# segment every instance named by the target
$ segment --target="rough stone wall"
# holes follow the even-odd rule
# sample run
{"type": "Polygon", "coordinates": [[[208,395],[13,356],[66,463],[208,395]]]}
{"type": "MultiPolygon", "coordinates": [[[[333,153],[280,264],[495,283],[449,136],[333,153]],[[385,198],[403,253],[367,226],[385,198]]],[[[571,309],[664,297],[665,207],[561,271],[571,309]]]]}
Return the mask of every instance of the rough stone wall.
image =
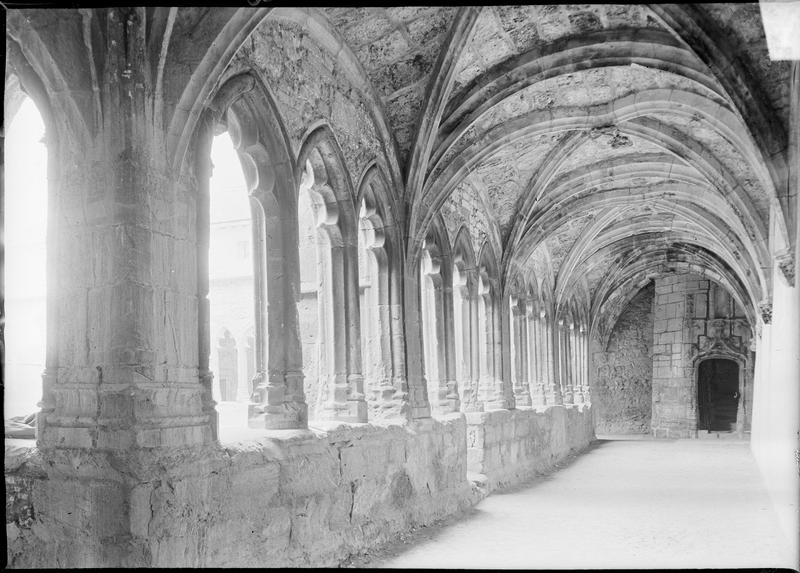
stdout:
{"type": "Polygon", "coordinates": [[[622,434],[650,432],[652,400],[652,384],[653,364],[652,360],[653,330],[653,307],[655,288],[652,284],[643,289],[632,299],[617,321],[609,338],[606,350],[593,353],[593,365],[595,372],[592,388],[592,399],[595,418],[595,431],[599,433],[622,434]]]}
{"type": "Polygon", "coordinates": [[[49,473],[38,450],[25,441],[15,440],[25,447],[6,445],[6,507],[9,567],[99,566],[117,554],[118,563],[128,566],[262,567],[335,566],[349,555],[395,538],[397,534],[465,509],[496,488],[516,483],[550,467],[568,454],[584,449],[594,437],[590,406],[550,407],[545,410],[502,410],[421,420],[408,425],[343,425],[332,423],[322,430],[243,434],[243,441],[165,456],[143,454],[142,472],[109,485],[90,481],[65,491],[64,482],[49,473]],[[103,525],[82,523],[80,516],[63,515],[62,495],[81,495],[86,504],[107,504],[108,519],[129,529],[125,538],[89,532],[103,525]],[[124,496],[108,497],[119,487],[128,490],[129,505],[126,509],[109,502],[124,496]],[[94,535],[100,542],[89,550],[84,537],[94,535]]]}
{"type": "MultiPolygon", "coordinates": [[[[328,430],[284,432],[198,452],[183,453],[168,465],[154,470],[150,479],[132,486],[129,515],[131,539],[108,541],[123,549],[132,548],[127,566],[334,566],[351,553],[394,538],[401,531],[445,517],[478,500],[466,476],[466,425],[462,416],[456,415],[439,420],[420,420],[409,426],[331,426],[328,430]]],[[[58,498],[46,495],[48,478],[37,450],[19,447],[11,451],[6,446],[6,505],[9,567],[38,567],[69,563],[87,567],[98,564],[88,551],[86,556],[55,553],[53,520],[70,518],[59,515],[58,498]]],[[[82,549],[76,536],[74,552],[82,549]]],[[[86,503],[103,501],[89,496],[86,503]]]]}
{"type": "Polygon", "coordinates": [[[32,559],[31,550],[36,545],[29,542],[35,530],[42,528],[38,514],[38,508],[34,510],[34,501],[40,500],[46,474],[36,450],[27,446],[32,442],[28,440],[6,439],[4,460],[6,499],[6,523],[7,555],[8,565],[12,567],[14,563],[25,563],[32,559]]]}
{"type": "Polygon", "coordinates": [[[261,73],[270,89],[296,153],[310,126],[326,122],[334,131],[345,161],[347,170],[354,185],[371,160],[385,155],[365,97],[351,81],[347,73],[332,55],[316,42],[296,23],[283,20],[267,20],[251,35],[251,41],[242,46],[231,65],[229,75],[238,71],[254,69],[261,73]]]}
{"type": "Polygon", "coordinates": [[[331,22],[336,26],[364,66],[365,70],[384,106],[392,133],[404,162],[412,146],[417,117],[422,111],[425,101],[425,90],[441,49],[447,39],[447,33],[457,11],[456,7],[410,6],[395,6],[383,8],[360,8],[332,7],[324,9],[331,22]]]}
{"type": "Polygon", "coordinates": [[[467,413],[467,470],[475,474],[473,478],[488,492],[500,487],[516,484],[540,472],[548,470],[557,462],[569,454],[586,448],[594,438],[591,406],[586,404],[571,406],[551,406],[542,411],[522,409],[467,413]]]}
{"type": "Polygon", "coordinates": [[[441,209],[450,240],[452,245],[461,227],[467,227],[472,243],[473,250],[477,257],[489,234],[491,223],[480,195],[481,191],[473,186],[466,184],[456,189],[448,198],[441,209]]]}

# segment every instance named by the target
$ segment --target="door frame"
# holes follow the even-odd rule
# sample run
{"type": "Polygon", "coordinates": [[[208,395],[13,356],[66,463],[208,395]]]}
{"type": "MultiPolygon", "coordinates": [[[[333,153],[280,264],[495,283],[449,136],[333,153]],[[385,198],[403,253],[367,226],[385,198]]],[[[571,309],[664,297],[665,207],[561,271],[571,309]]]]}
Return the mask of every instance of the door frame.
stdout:
{"type": "Polygon", "coordinates": [[[741,438],[744,434],[745,402],[745,385],[746,359],[738,354],[721,351],[713,351],[698,355],[693,361],[694,381],[694,394],[695,418],[696,428],[699,424],[700,413],[699,408],[699,376],[700,364],[708,360],[718,359],[729,360],[736,363],[739,370],[738,390],[739,396],[737,404],[737,409],[735,431],[741,438]]]}

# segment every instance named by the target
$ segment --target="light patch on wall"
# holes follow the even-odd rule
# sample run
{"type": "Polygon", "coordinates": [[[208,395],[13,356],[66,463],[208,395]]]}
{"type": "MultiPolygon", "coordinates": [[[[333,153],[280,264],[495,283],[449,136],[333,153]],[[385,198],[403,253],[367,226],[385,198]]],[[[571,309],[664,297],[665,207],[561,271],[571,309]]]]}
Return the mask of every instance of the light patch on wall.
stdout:
{"type": "Polygon", "coordinates": [[[764,25],[770,59],[774,61],[779,60],[800,60],[800,0],[771,0],[767,1],[763,0],[759,2],[762,19],[764,25]]]}

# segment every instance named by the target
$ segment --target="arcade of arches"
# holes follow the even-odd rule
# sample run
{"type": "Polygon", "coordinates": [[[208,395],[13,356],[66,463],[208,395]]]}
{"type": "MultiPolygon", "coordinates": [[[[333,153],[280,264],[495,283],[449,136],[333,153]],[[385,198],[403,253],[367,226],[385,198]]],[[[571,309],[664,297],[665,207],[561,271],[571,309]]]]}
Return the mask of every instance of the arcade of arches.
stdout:
{"type": "Polygon", "coordinates": [[[795,276],[798,247],[800,64],[771,58],[758,4],[346,8],[122,8],[6,11],[5,124],[28,97],[44,119],[47,154],[46,315],[41,317],[41,371],[4,382],[41,388],[32,439],[6,439],[5,468],[9,566],[329,566],[420,525],[457,513],[499,488],[518,483],[587,447],[598,434],[647,434],[655,439],[746,438],[788,530],[796,527],[800,302],[795,276]],[[216,159],[223,143],[237,164],[230,182],[216,159]]]}

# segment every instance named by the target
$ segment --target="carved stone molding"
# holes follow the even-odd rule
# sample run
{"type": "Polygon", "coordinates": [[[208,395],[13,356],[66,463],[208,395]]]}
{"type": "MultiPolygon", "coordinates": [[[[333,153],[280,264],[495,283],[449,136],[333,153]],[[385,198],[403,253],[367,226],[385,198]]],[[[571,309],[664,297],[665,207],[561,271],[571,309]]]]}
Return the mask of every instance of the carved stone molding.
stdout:
{"type": "Polygon", "coordinates": [[[762,319],[765,324],[770,324],[772,317],[772,302],[767,300],[760,302],[758,306],[762,319]]]}
{"type": "Polygon", "coordinates": [[[697,354],[721,353],[725,354],[746,355],[749,342],[748,337],[736,333],[741,331],[738,322],[734,319],[715,319],[708,321],[694,319],[693,329],[702,333],[696,338],[695,350],[697,354]]]}
{"type": "Polygon", "coordinates": [[[791,287],[795,287],[795,257],[792,249],[786,249],[775,254],[775,261],[778,267],[791,287]]]}

